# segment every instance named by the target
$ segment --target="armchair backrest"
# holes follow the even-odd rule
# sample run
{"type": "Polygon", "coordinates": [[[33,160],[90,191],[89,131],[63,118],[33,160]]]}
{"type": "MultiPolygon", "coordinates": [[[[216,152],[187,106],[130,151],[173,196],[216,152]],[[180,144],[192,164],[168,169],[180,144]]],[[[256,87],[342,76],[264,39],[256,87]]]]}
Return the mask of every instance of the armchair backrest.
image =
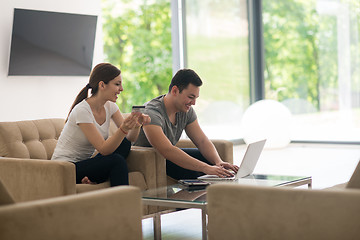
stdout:
{"type": "Polygon", "coordinates": [[[41,119],[37,120],[32,120],[12,122],[0,122],[0,157],[26,158],[37,159],[51,159],[54,150],[58,139],[65,123],[65,119],[41,119]]]}

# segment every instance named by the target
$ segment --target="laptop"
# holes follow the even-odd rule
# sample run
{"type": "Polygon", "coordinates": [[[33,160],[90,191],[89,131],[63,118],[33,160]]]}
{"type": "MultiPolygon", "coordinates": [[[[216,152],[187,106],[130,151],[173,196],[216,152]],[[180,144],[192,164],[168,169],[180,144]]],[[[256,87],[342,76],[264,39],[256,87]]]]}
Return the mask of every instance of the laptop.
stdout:
{"type": "Polygon", "coordinates": [[[240,166],[238,171],[235,176],[229,177],[225,177],[223,178],[216,175],[204,175],[197,178],[200,180],[218,180],[216,181],[223,180],[237,180],[237,179],[245,177],[253,173],[254,170],[259,158],[265,144],[266,140],[267,139],[256,142],[250,143],[248,146],[240,166]]]}

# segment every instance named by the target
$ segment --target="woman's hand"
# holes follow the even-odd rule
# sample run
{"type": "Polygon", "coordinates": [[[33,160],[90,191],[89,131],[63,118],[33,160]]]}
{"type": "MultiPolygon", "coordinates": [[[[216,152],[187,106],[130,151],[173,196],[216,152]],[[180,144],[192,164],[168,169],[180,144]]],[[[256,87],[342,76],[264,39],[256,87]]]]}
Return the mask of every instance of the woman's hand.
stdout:
{"type": "Polygon", "coordinates": [[[139,124],[139,118],[141,114],[140,112],[132,112],[127,118],[126,117],[120,127],[123,131],[128,132],[133,129],[137,127],[139,124]]]}
{"type": "Polygon", "coordinates": [[[150,123],[151,119],[149,116],[140,112],[132,112],[127,118],[126,117],[120,127],[125,131],[128,132],[128,131],[136,128],[140,128],[143,124],[147,124],[150,123]]]}

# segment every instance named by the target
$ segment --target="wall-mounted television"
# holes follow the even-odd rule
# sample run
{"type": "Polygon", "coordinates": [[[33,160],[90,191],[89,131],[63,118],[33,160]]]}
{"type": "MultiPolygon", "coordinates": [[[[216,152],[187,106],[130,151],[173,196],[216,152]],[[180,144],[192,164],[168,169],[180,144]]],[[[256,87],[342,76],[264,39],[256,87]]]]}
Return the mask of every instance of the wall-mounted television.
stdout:
{"type": "Polygon", "coordinates": [[[92,66],[95,39],[97,20],[97,16],[32,10],[15,8],[14,13],[8,75],[37,76],[89,76],[92,66]]]}

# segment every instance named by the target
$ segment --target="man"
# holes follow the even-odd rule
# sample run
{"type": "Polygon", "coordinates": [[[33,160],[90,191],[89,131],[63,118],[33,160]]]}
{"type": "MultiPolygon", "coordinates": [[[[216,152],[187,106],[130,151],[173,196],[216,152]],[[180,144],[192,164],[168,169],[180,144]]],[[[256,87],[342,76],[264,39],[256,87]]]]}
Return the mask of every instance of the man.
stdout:
{"type": "Polygon", "coordinates": [[[201,129],[197,120],[196,114],[192,107],[196,103],[196,99],[199,97],[200,87],[203,84],[200,78],[192,69],[182,69],[177,72],[170,83],[168,93],[154,99],[147,103],[145,111],[151,118],[151,123],[143,126],[135,145],[142,146],[153,146],[163,156],[167,159],[166,165],[167,175],[175,179],[194,179],[204,174],[216,175],[221,177],[234,176],[230,170],[237,172],[238,166],[222,161],[219,156],[214,146],[201,129]],[[198,149],[180,149],[175,146],[182,134],[183,129],[198,149]]]}

